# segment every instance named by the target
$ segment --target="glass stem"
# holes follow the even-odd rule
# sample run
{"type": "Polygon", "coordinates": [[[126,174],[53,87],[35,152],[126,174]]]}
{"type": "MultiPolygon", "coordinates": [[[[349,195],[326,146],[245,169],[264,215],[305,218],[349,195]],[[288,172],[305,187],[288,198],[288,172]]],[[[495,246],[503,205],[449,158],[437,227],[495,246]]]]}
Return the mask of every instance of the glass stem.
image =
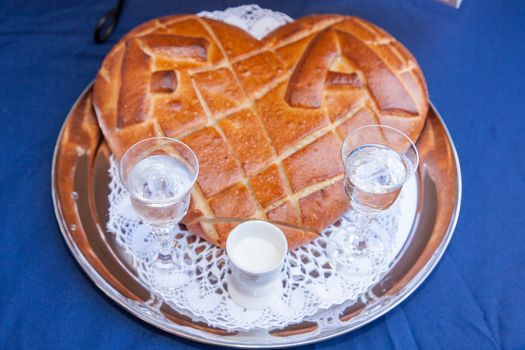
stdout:
{"type": "Polygon", "coordinates": [[[354,211],[354,221],[355,229],[354,233],[349,236],[348,238],[353,254],[358,255],[362,254],[367,247],[368,243],[366,232],[367,226],[369,219],[367,215],[358,211],[354,211]]]}
{"type": "Polygon", "coordinates": [[[157,240],[160,244],[160,249],[158,255],[158,260],[168,261],[172,260],[171,254],[172,255],[174,236],[173,229],[173,224],[160,224],[158,225],[151,225],[151,230],[154,234],[157,240]]]}

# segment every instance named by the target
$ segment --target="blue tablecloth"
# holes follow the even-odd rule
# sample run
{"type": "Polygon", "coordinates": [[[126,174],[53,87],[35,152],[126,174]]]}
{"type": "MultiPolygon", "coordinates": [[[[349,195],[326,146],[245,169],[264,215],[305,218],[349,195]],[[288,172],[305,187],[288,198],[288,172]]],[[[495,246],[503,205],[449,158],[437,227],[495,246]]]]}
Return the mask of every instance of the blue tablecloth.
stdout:
{"type": "MultiPolygon", "coordinates": [[[[355,332],[308,348],[403,349],[462,349],[525,349],[525,150],[523,138],[525,133],[525,0],[466,0],[459,11],[428,0],[408,0],[286,1],[260,1],[260,5],[298,17],[311,13],[334,12],[361,16],[383,27],[406,45],[418,60],[426,76],[431,98],[440,111],[456,143],[462,166],[464,193],[459,223],[448,250],[434,272],[414,294],[389,314],[355,332]]],[[[227,8],[242,3],[222,1],[127,0],[117,31],[109,43],[94,45],[92,34],[94,24],[117,0],[90,0],[20,1],[2,0],[0,4],[0,187],[0,349],[142,349],[194,348],[202,346],[162,332],[130,315],[102,294],[83,273],[61,237],[53,211],[50,189],[51,159],[56,138],[66,115],[77,97],[94,76],[105,55],[118,38],[137,24],[157,16],[227,8]]]]}

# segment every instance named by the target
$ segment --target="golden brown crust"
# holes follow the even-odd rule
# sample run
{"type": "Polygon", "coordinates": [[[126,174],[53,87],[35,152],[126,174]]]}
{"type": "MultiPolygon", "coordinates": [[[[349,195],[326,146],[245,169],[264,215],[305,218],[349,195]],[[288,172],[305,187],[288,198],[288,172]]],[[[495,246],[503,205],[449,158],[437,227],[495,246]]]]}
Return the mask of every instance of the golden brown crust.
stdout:
{"type": "Polygon", "coordinates": [[[337,56],[337,46],[333,31],[330,29],[325,29],[313,38],[306,49],[301,59],[294,69],[289,81],[285,99],[288,104],[292,107],[313,108],[317,109],[321,107],[323,92],[327,74],[333,62],[337,56]]]}
{"type": "Polygon", "coordinates": [[[196,87],[203,99],[212,116],[216,119],[223,117],[236,108],[245,102],[246,98],[233,72],[228,68],[217,68],[219,69],[192,74],[192,79],[196,87]]]}
{"type": "Polygon", "coordinates": [[[248,57],[231,64],[238,78],[244,89],[250,98],[253,99],[266,87],[282,77],[286,72],[285,66],[281,59],[274,53],[270,51],[262,51],[260,54],[248,57]]]}
{"type": "Polygon", "coordinates": [[[328,125],[328,121],[322,108],[314,109],[293,108],[288,105],[284,98],[286,90],[286,83],[282,83],[255,102],[257,111],[260,116],[275,149],[280,154],[296,144],[302,139],[316,130],[328,125]]]}
{"type": "Polygon", "coordinates": [[[380,110],[384,112],[404,112],[413,115],[418,115],[417,107],[409,94],[405,89],[400,81],[378,54],[377,54],[362,41],[348,33],[337,30],[336,32],[340,42],[342,53],[358,66],[365,76],[370,92],[374,98],[380,110]]]}
{"type": "Polygon", "coordinates": [[[286,197],[286,190],[282,176],[277,165],[273,164],[258,174],[250,178],[250,184],[257,200],[264,209],[276,201],[286,197]]]}
{"type": "Polygon", "coordinates": [[[297,192],[307,187],[334,177],[343,172],[344,168],[340,160],[340,151],[341,145],[339,140],[334,134],[330,132],[311,143],[289,157],[283,161],[283,164],[293,192],[297,192]]]}
{"type": "Polygon", "coordinates": [[[209,204],[216,217],[229,218],[245,218],[254,214],[256,209],[255,206],[247,189],[243,184],[237,183],[210,199],[209,204]]]}
{"type": "Polygon", "coordinates": [[[226,54],[231,60],[239,56],[247,54],[256,50],[260,47],[259,41],[254,38],[243,30],[237,27],[226,24],[222,22],[210,19],[206,19],[202,18],[201,21],[206,26],[213,32],[215,37],[226,54]]]}
{"type": "Polygon", "coordinates": [[[296,205],[290,201],[286,201],[277,207],[271,210],[267,214],[268,218],[273,221],[279,222],[286,222],[295,225],[299,225],[300,221],[297,215],[296,205]]]}
{"type": "MultiPolygon", "coordinates": [[[[286,235],[289,243],[289,249],[294,249],[303,244],[302,242],[308,242],[316,238],[318,235],[315,230],[306,227],[302,230],[287,226],[276,224],[286,235]]],[[[285,222],[291,224],[300,226],[300,222],[296,214],[297,212],[296,205],[288,201],[268,212],[268,219],[277,223],[280,222],[285,222]]]]}
{"type": "Polygon", "coordinates": [[[329,186],[319,190],[299,200],[302,215],[303,213],[303,225],[314,229],[320,231],[324,228],[333,223],[333,218],[339,218],[348,208],[348,200],[344,190],[343,181],[341,180],[329,186]]]}
{"type": "Polygon", "coordinates": [[[247,108],[219,121],[219,125],[233,150],[242,167],[247,175],[253,175],[258,173],[264,165],[270,163],[273,155],[271,143],[266,138],[263,128],[258,124],[257,119],[253,112],[247,108]]]}
{"type": "Polygon", "coordinates": [[[150,91],[157,93],[170,93],[174,92],[177,88],[177,76],[175,71],[171,70],[166,70],[162,71],[157,71],[152,74],[151,78],[150,91]]]}
{"type": "Polygon", "coordinates": [[[227,217],[264,219],[291,224],[280,226],[287,236],[291,249],[315,239],[319,231],[336,220],[349,206],[342,184],[343,169],[339,156],[339,149],[344,136],[361,125],[380,124],[395,126],[416,140],[422,130],[428,108],[428,94],[423,75],[411,54],[386,32],[362,19],[337,15],[314,15],[301,18],[276,30],[260,41],[240,29],[219,21],[185,15],[165,17],[145,23],[127,34],[108,54],[96,78],[93,94],[93,103],[101,129],[114,155],[118,158],[135,142],[150,136],[178,137],[194,150],[200,162],[200,173],[196,188],[192,192],[191,207],[184,221],[193,232],[219,245],[224,245],[229,231],[237,224],[229,221],[212,222],[201,220],[227,217]]]}
{"type": "Polygon", "coordinates": [[[364,126],[369,125],[379,124],[378,120],[374,113],[367,107],[363,107],[356,112],[353,117],[347,120],[340,125],[336,130],[342,139],[352,131],[364,126]]]}
{"type": "Polygon", "coordinates": [[[144,122],[147,118],[146,114],[148,107],[148,96],[144,93],[148,88],[150,84],[151,68],[151,58],[143,52],[139,45],[139,41],[131,40],[126,43],[124,56],[121,71],[121,84],[120,93],[118,99],[117,129],[123,129],[134,124],[144,122]]]}
{"type": "Polygon", "coordinates": [[[315,36],[315,34],[310,35],[296,41],[291,42],[282,46],[277,46],[275,49],[276,53],[280,56],[285,63],[288,68],[293,68],[301,58],[306,48],[315,36]]]}
{"type": "Polygon", "coordinates": [[[235,183],[241,179],[241,173],[237,167],[233,158],[224,140],[214,127],[207,127],[183,138],[182,142],[186,143],[195,153],[199,161],[199,176],[197,182],[203,193],[207,197],[213,196],[235,183]]]}

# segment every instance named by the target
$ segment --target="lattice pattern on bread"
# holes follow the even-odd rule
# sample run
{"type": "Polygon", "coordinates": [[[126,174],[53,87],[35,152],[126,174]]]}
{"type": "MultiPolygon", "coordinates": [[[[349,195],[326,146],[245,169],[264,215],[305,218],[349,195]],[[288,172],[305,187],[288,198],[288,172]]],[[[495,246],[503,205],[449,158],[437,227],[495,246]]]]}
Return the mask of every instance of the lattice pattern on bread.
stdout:
{"type": "Polygon", "coordinates": [[[283,227],[291,248],[307,243],[321,230],[336,220],[349,207],[342,186],[343,170],[338,151],[345,134],[365,124],[382,124],[396,127],[416,140],[423,127],[428,107],[425,81],[416,61],[405,48],[387,33],[362,19],[335,15],[317,15],[302,18],[278,29],[259,42],[240,29],[218,21],[191,16],[171,16],[147,22],[127,34],[108,54],[97,76],[94,88],[94,105],[100,126],[114,155],[119,158],[128,147],[142,139],[154,136],[178,137],[193,149],[199,158],[200,172],[197,186],[193,189],[191,207],[184,221],[194,232],[219,245],[223,245],[234,223],[211,223],[201,218],[257,218],[289,223],[290,227],[283,227]]]}

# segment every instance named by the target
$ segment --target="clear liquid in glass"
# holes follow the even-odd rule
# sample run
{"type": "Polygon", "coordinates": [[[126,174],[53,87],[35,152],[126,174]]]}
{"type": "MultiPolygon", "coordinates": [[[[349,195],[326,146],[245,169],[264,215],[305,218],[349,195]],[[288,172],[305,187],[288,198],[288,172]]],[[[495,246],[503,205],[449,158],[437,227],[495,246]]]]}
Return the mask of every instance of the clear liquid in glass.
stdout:
{"type": "Polygon", "coordinates": [[[192,184],[192,175],[185,164],[181,161],[171,156],[159,155],[155,155],[143,159],[134,165],[128,175],[128,180],[132,204],[140,218],[149,223],[160,225],[166,223],[180,221],[187,211],[190,197],[189,190],[192,184]]]}
{"type": "Polygon", "coordinates": [[[351,200],[352,205],[356,210],[367,213],[375,213],[389,208],[396,200],[406,179],[407,174],[409,174],[412,165],[409,159],[387,146],[374,144],[367,144],[359,147],[349,154],[345,162],[347,174],[345,188],[351,200]]]}

